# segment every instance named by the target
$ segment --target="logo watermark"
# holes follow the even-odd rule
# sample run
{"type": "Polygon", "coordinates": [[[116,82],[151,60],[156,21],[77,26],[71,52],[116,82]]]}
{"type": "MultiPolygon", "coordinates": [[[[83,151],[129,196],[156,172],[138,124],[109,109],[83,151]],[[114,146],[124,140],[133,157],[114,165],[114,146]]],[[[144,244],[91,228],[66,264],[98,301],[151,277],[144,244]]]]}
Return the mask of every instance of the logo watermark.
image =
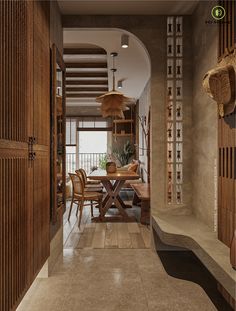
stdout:
{"type": "Polygon", "coordinates": [[[219,6],[214,6],[212,9],[211,13],[212,17],[216,20],[220,20],[224,18],[226,14],[226,12],[224,8],[224,7],[217,5],[219,6]]]}

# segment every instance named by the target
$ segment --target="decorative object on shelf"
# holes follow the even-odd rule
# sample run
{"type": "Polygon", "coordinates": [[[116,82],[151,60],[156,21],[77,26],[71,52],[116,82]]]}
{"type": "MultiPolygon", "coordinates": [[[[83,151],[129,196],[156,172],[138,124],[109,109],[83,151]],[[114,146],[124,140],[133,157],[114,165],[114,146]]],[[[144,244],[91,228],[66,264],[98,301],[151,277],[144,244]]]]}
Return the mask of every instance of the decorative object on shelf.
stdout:
{"type": "Polygon", "coordinates": [[[118,70],[114,68],[114,62],[115,56],[116,58],[118,54],[116,52],[112,52],[114,53],[111,53],[111,57],[113,57],[113,67],[111,70],[113,74],[113,89],[110,91],[96,98],[97,102],[101,103],[101,108],[102,116],[105,117],[110,117],[108,116],[114,117],[118,117],[124,119],[124,115],[123,111],[130,109],[126,106],[130,103],[133,103],[134,100],[131,98],[126,96],[120,92],[115,89],[115,72],[118,70]]]}
{"type": "Polygon", "coordinates": [[[115,162],[107,162],[106,165],[106,169],[107,173],[115,173],[117,169],[116,164],[115,162]]]}
{"type": "Polygon", "coordinates": [[[222,117],[233,112],[236,104],[235,101],[235,68],[231,65],[227,65],[225,66],[217,67],[207,72],[203,80],[203,86],[205,90],[210,97],[217,102],[219,111],[219,115],[222,117]]]}

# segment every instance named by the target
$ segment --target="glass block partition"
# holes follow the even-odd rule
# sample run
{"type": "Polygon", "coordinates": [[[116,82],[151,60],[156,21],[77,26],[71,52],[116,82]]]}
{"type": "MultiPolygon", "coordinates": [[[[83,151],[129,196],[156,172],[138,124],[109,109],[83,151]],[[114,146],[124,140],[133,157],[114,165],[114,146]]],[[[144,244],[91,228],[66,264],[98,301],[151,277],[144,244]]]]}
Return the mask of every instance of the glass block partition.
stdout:
{"type": "Polygon", "coordinates": [[[167,173],[167,187],[166,196],[168,204],[183,204],[183,193],[182,189],[183,181],[183,36],[183,18],[171,16],[167,18],[167,88],[166,92],[167,96],[166,105],[166,142],[167,150],[166,154],[167,168],[166,175],[167,173]]]}

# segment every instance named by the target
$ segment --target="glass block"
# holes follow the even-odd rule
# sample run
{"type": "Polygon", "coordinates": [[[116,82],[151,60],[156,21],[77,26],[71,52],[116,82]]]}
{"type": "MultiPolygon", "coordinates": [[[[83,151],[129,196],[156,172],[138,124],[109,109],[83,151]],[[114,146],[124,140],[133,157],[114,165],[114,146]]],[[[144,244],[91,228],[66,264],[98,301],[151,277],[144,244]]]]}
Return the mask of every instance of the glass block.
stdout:
{"type": "Polygon", "coordinates": [[[182,57],[183,55],[183,42],[182,37],[177,37],[176,40],[176,56],[178,57],[182,57]]]}
{"type": "Polygon", "coordinates": [[[183,126],[181,122],[177,122],[176,125],[176,141],[182,141],[183,139],[183,126]]]}
{"type": "Polygon", "coordinates": [[[174,159],[173,150],[173,143],[167,143],[167,161],[168,163],[172,163],[174,159]]]}
{"type": "Polygon", "coordinates": [[[183,150],[183,144],[181,143],[177,143],[176,146],[176,161],[177,163],[181,163],[183,158],[183,154],[182,156],[183,150]]]}
{"type": "Polygon", "coordinates": [[[176,83],[176,87],[175,85],[176,91],[176,99],[178,100],[182,99],[183,94],[181,93],[183,93],[183,89],[181,88],[183,88],[183,84],[181,80],[177,80],[176,83]]]}
{"type": "Polygon", "coordinates": [[[181,204],[182,202],[182,185],[176,185],[176,202],[177,204],[181,204]]]}
{"type": "Polygon", "coordinates": [[[167,123],[167,141],[168,141],[170,142],[174,140],[174,134],[173,127],[173,123],[169,122],[171,123],[167,123]]]}
{"type": "Polygon", "coordinates": [[[172,184],[168,184],[167,191],[167,203],[170,204],[173,202],[173,185],[172,184]]]}
{"type": "Polygon", "coordinates": [[[173,107],[174,109],[173,105],[173,102],[171,101],[170,100],[167,104],[167,120],[169,121],[173,121],[173,107]]]}
{"type": "Polygon", "coordinates": [[[176,59],[176,66],[175,70],[176,78],[182,78],[182,59],[176,59]]]}
{"type": "Polygon", "coordinates": [[[171,80],[167,80],[167,95],[168,99],[171,99],[169,100],[173,99],[173,91],[174,93],[173,85],[173,81],[171,80]]]}
{"type": "Polygon", "coordinates": [[[181,121],[183,117],[182,104],[182,102],[178,101],[176,103],[176,119],[177,121],[181,121]]]}
{"type": "Polygon", "coordinates": [[[173,57],[174,55],[174,39],[172,37],[168,37],[167,40],[167,56],[169,57],[173,57]]]}
{"type": "Polygon", "coordinates": [[[176,167],[176,183],[178,184],[182,184],[183,182],[183,165],[181,164],[177,164],[176,167]]]}
{"type": "Polygon", "coordinates": [[[183,32],[183,18],[181,17],[176,17],[175,24],[175,32],[177,36],[182,36],[183,32]]]}
{"type": "Polygon", "coordinates": [[[173,177],[174,172],[173,168],[173,164],[168,164],[167,167],[167,177],[168,183],[172,183],[174,182],[173,178],[174,180],[174,175],[173,177]]]}
{"type": "Polygon", "coordinates": [[[174,76],[174,60],[172,59],[167,59],[167,78],[173,78],[174,76]]]}
{"type": "Polygon", "coordinates": [[[174,33],[174,17],[167,17],[167,34],[168,36],[172,36],[174,33]]]}

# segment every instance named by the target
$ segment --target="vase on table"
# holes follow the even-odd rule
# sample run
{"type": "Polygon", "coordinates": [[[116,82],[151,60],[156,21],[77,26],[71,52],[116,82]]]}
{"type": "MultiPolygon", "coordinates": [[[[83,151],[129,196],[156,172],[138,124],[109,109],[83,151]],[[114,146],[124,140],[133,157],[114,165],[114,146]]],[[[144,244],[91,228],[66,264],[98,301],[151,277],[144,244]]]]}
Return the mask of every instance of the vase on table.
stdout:
{"type": "Polygon", "coordinates": [[[115,162],[107,162],[106,165],[106,169],[107,173],[115,173],[117,169],[116,164],[115,162]]]}

